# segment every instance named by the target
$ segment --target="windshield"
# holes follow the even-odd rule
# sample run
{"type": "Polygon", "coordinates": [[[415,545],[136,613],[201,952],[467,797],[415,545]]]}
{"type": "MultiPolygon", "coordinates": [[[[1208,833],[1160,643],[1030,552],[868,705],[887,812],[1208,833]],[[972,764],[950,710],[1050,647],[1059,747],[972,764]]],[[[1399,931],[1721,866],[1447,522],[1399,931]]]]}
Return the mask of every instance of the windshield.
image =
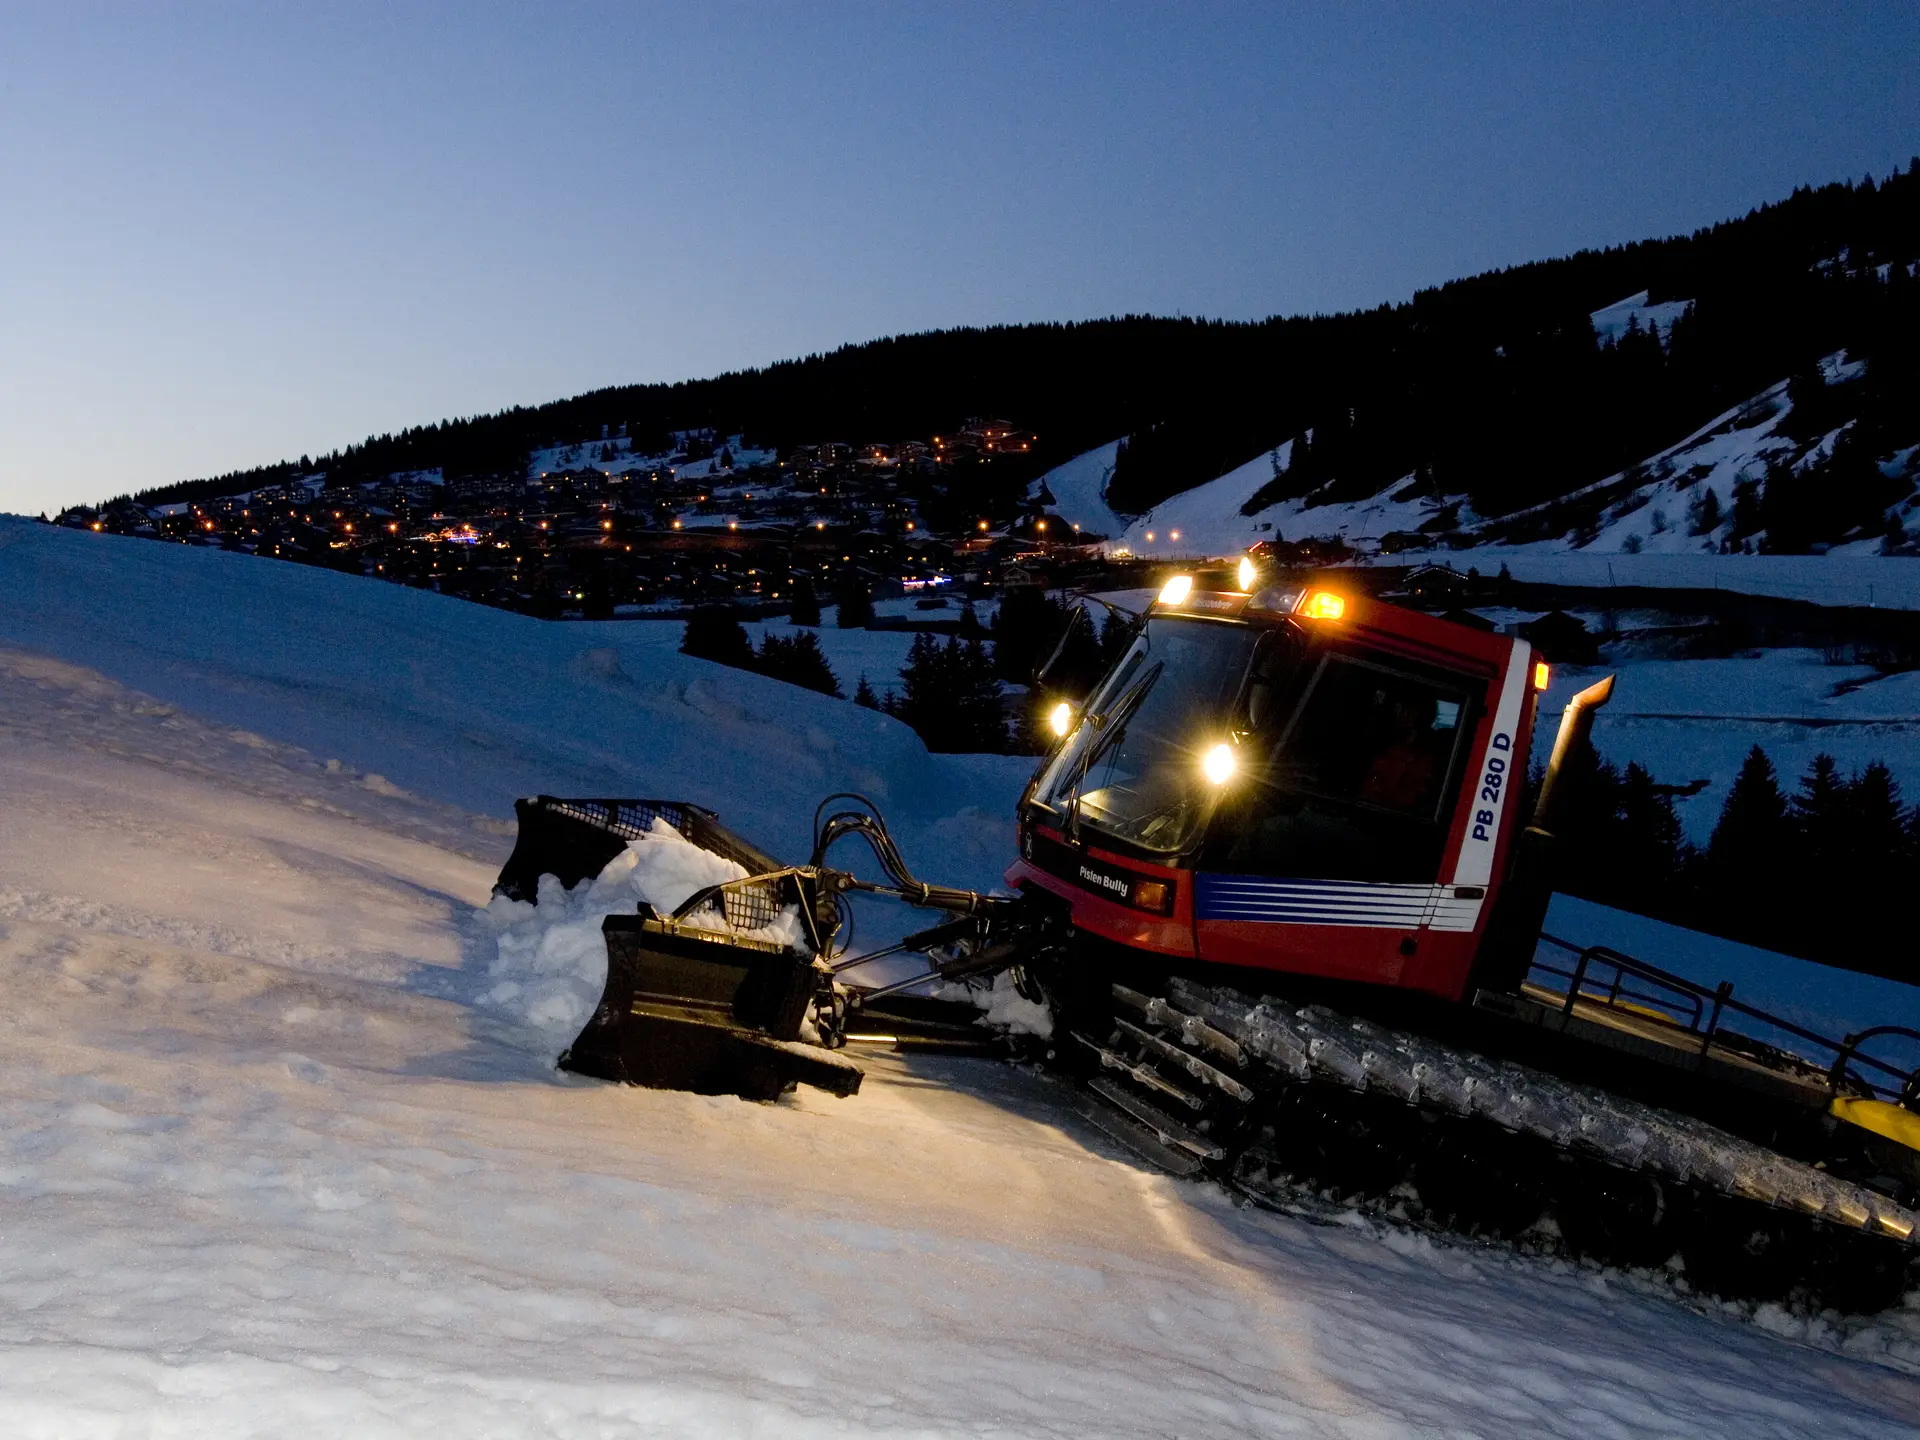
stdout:
{"type": "Polygon", "coordinates": [[[1155,617],[1093,697],[1082,720],[1041,776],[1033,797],[1070,827],[1086,826],[1145,849],[1172,853],[1197,839],[1213,797],[1199,760],[1208,748],[1226,740],[1252,655],[1262,632],[1252,627],[1199,620],[1155,617]]]}

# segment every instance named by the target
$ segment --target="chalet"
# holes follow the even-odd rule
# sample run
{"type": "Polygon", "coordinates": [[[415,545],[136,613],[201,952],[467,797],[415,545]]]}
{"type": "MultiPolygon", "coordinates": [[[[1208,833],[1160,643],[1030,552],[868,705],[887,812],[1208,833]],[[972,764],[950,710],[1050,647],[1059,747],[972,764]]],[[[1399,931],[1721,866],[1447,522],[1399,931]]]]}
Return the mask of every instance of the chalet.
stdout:
{"type": "Polygon", "coordinates": [[[1516,627],[1514,632],[1527,640],[1550,662],[1584,665],[1596,664],[1599,658],[1598,641],[1581,620],[1560,610],[1555,610],[1516,627]]]}
{"type": "Polygon", "coordinates": [[[1468,591],[1468,578],[1449,567],[1429,564],[1415,567],[1404,576],[1399,587],[1399,593],[1416,604],[1457,606],[1466,596],[1468,591]]]}

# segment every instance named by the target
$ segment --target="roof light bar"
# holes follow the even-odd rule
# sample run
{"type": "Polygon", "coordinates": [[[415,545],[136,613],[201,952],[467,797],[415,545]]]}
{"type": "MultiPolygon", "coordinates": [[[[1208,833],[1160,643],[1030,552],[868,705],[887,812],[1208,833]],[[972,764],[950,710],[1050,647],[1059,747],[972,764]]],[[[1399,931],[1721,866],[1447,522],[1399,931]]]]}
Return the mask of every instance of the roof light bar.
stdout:
{"type": "Polygon", "coordinates": [[[1334,592],[1322,590],[1309,593],[1301,604],[1299,613],[1310,619],[1337,621],[1344,617],[1347,602],[1344,597],[1334,592]]]}

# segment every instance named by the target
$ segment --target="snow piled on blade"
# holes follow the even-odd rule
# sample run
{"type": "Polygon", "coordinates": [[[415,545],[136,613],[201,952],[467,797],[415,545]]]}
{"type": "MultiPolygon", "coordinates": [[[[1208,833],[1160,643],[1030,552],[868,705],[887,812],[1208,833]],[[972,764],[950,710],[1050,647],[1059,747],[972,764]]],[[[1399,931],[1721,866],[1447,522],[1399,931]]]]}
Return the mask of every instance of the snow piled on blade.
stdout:
{"type": "MultiPolygon", "coordinates": [[[[632,914],[641,901],[668,915],[703,888],[747,877],[747,871],[735,862],[693,844],[657,818],[648,831],[611,860],[595,878],[568,890],[551,874],[540,877],[536,905],[496,894],[480,914],[484,925],[493,934],[497,953],[487,972],[494,983],[479,995],[482,1003],[505,1012],[543,1034],[563,1041],[577,1033],[597,1004],[606,984],[607,963],[601,922],[611,913],[632,914]]],[[[789,906],[770,927],[745,933],[751,938],[798,946],[802,939],[797,915],[789,906]]],[[[702,910],[684,922],[704,929],[725,930],[724,921],[716,912],[702,910]]]]}

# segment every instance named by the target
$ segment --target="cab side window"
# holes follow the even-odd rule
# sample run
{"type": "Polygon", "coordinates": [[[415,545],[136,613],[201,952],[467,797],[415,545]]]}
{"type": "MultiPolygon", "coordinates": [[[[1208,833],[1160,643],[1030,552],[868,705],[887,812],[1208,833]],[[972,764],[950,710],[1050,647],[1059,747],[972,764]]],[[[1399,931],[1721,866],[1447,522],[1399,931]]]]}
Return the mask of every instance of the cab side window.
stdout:
{"type": "Polygon", "coordinates": [[[1267,730],[1265,765],[1254,770],[1230,820],[1214,829],[1222,839],[1208,865],[1244,873],[1409,883],[1435,880],[1454,805],[1465,739],[1485,688],[1477,682],[1380,658],[1335,652],[1321,655],[1302,696],[1282,724],[1267,730]]]}

